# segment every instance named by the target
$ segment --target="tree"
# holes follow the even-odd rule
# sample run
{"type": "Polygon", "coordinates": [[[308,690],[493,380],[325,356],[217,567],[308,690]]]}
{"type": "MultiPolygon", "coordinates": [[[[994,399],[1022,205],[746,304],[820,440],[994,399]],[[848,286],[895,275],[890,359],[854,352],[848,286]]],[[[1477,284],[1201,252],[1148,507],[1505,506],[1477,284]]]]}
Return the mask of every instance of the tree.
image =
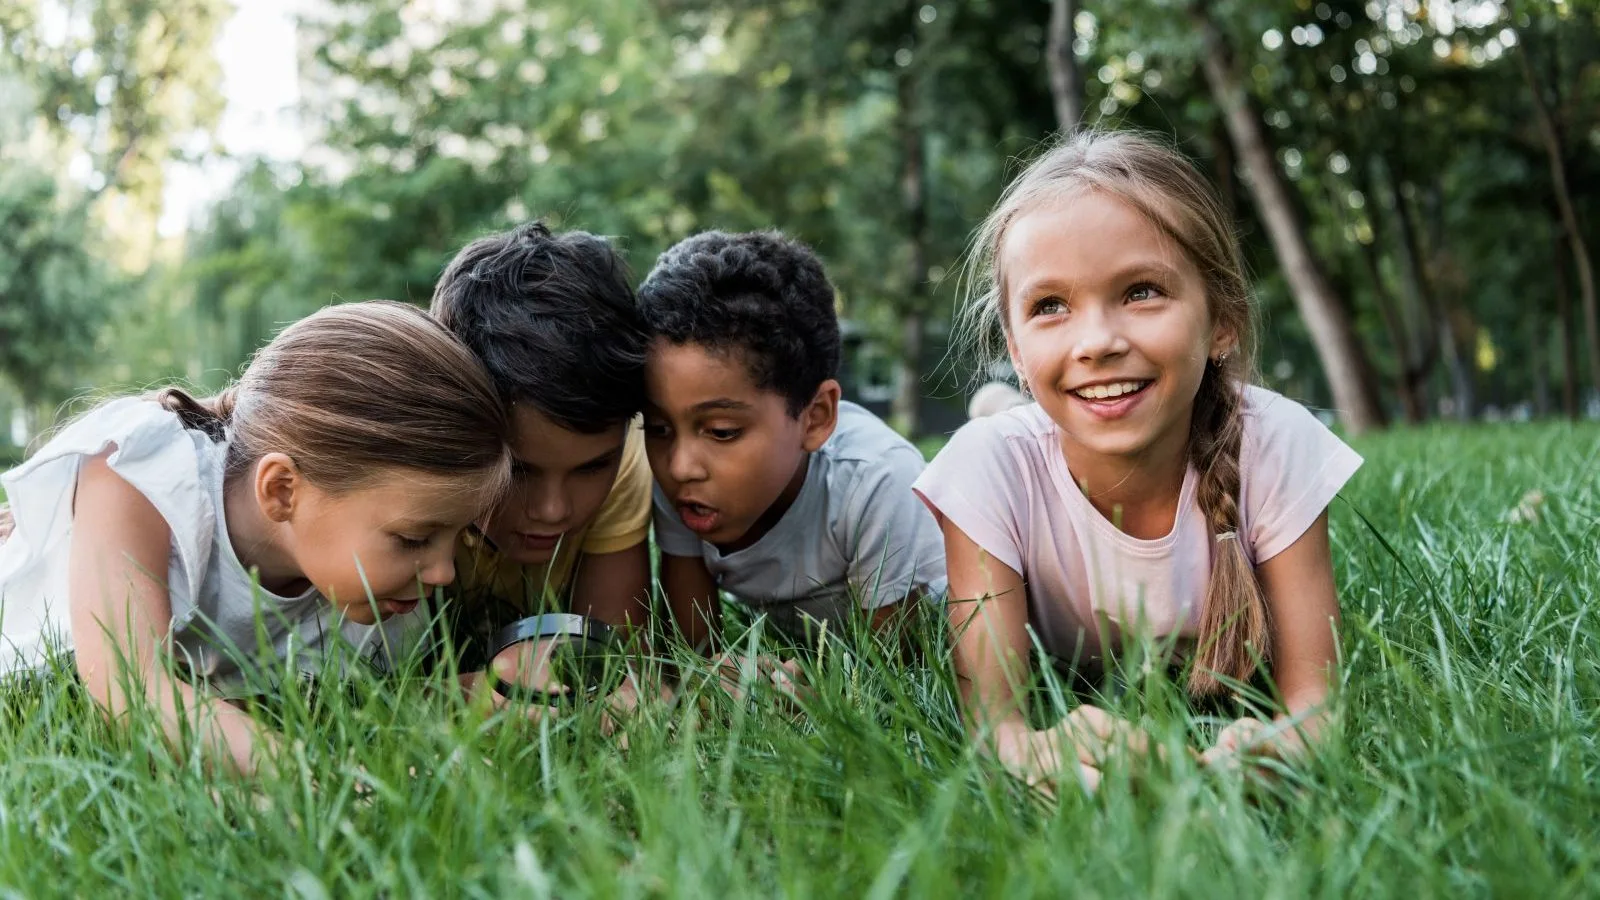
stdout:
{"type": "Polygon", "coordinates": [[[107,279],[86,248],[92,243],[84,203],[62,195],[51,174],[15,161],[0,161],[0,375],[14,387],[30,417],[37,416],[44,405],[64,399],[80,388],[76,375],[93,354],[96,328],[104,315],[107,279]]]}

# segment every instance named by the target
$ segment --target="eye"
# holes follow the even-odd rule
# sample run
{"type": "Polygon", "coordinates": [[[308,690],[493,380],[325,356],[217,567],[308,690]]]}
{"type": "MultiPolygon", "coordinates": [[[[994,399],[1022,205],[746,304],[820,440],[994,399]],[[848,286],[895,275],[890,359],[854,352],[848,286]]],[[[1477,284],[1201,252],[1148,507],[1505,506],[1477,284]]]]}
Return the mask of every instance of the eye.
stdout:
{"type": "Polygon", "coordinates": [[[1067,305],[1061,298],[1053,296],[1046,296],[1035,301],[1031,309],[1030,314],[1035,317],[1057,315],[1067,312],[1067,305]]]}
{"type": "Polygon", "coordinates": [[[730,442],[738,439],[743,433],[743,429],[733,428],[709,428],[705,430],[706,434],[716,441],[721,442],[730,442]]]}
{"type": "Polygon", "coordinates": [[[420,550],[426,548],[432,540],[428,537],[417,538],[401,534],[392,535],[399,546],[406,550],[420,550]]]}
{"type": "Polygon", "coordinates": [[[611,460],[599,460],[586,463],[576,469],[579,474],[595,474],[602,473],[608,469],[613,461],[611,460]]]}
{"type": "Polygon", "coordinates": [[[1127,300],[1134,302],[1156,299],[1165,295],[1164,291],[1157,285],[1150,283],[1142,283],[1134,286],[1127,292],[1127,300]]]}
{"type": "Polygon", "coordinates": [[[654,422],[647,420],[643,425],[642,431],[647,439],[658,439],[666,437],[670,431],[669,427],[664,423],[658,422],[654,422]]]}

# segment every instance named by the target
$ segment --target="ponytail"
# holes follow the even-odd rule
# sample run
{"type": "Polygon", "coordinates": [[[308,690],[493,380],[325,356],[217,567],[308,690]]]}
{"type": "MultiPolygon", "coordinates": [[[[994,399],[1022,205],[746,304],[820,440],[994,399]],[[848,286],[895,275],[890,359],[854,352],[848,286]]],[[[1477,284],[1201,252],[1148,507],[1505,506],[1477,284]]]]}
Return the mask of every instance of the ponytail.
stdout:
{"type": "Polygon", "coordinates": [[[205,434],[214,442],[221,442],[225,439],[226,428],[230,424],[237,397],[237,387],[230,387],[213,397],[198,399],[179,387],[167,387],[154,393],[151,398],[164,408],[176,414],[185,428],[200,431],[205,434]]]}
{"type": "Polygon", "coordinates": [[[1270,658],[1269,622],[1264,594],[1240,541],[1240,451],[1243,430],[1242,399],[1238,384],[1226,374],[1226,356],[1222,361],[1208,364],[1195,401],[1189,445],[1190,461],[1198,473],[1197,501],[1206,519],[1212,542],[1211,572],[1201,616],[1199,653],[1191,671],[1188,687],[1193,696],[1214,696],[1226,691],[1222,678],[1245,683],[1254,675],[1258,663],[1270,658]]]}

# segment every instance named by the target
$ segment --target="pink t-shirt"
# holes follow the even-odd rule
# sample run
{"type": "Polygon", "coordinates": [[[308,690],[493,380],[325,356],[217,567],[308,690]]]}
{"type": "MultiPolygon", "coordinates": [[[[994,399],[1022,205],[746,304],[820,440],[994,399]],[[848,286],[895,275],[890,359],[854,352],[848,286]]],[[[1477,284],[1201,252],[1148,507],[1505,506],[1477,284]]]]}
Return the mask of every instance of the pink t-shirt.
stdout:
{"type": "MultiPolygon", "coordinates": [[[[1152,635],[1195,637],[1209,577],[1211,534],[1195,497],[1197,472],[1190,466],[1183,481],[1177,515],[1170,534],[1147,541],[1122,533],[1094,507],[1072,479],[1061,447],[1059,429],[1036,403],[969,423],[957,432],[913,486],[940,519],[947,517],[989,555],[1022,576],[1027,591],[1029,622],[1046,652],[1065,659],[1099,657],[1102,637],[1115,642],[1120,632],[1140,625],[1152,635]]],[[[1363,460],[1299,404],[1266,389],[1250,386],[1244,390],[1244,428],[1241,450],[1241,542],[1248,558],[1258,565],[1288,548],[1312,525],[1363,460]]]]}

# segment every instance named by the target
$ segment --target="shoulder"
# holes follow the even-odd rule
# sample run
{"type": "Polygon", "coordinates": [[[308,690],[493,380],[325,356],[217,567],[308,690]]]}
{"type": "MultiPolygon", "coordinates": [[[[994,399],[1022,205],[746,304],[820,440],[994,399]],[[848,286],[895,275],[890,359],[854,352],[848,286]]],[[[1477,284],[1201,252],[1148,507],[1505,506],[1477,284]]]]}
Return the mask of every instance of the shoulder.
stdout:
{"type": "Polygon", "coordinates": [[[1055,425],[1036,403],[970,421],[956,431],[930,464],[930,473],[949,473],[958,468],[965,472],[974,466],[981,467],[1002,460],[1021,462],[1040,461],[1055,443],[1055,425]]]}
{"type": "Polygon", "coordinates": [[[1327,426],[1306,406],[1272,390],[1255,385],[1244,385],[1241,390],[1246,439],[1261,443],[1276,443],[1310,433],[1331,433],[1327,426]]]}
{"type": "Polygon", "coordinates": [[[648,536],[651,514],[653,481],[644,447],[640,420],[636,419],[629,425],[618,470],[610,490],[601,508],[582,539],[584,552],[598,554],[616,552],[644,541],[648,536]]]}

